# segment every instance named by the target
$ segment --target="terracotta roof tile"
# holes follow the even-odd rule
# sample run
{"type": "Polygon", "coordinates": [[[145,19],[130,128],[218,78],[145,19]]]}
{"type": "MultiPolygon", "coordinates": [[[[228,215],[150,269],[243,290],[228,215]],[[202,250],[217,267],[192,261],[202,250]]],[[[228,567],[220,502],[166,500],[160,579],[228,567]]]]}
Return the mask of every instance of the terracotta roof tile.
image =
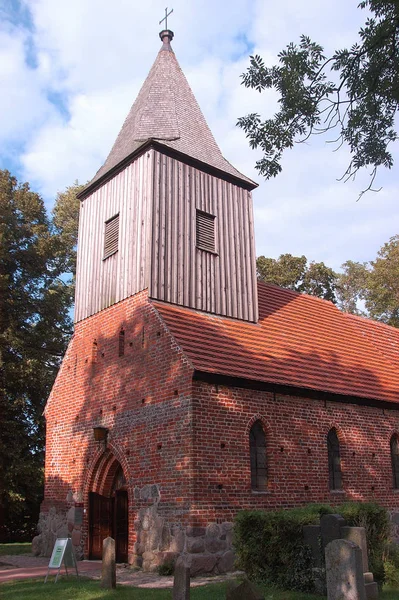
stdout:
{"type": "Polygon", "coordinates": [[[275,286],[258,283],[260,318],[258,324],[250,323],[200,312],[156,301],[153,302],[176,340],[192,362],[195,369],[206,372],[307,389],[399,403],[399,331],[371,320],[357,317],[343,313],[332,303],[275,286]]]}
{"type": "Polygon", "coordinates": [[[153,140],[227,173],[256,187],[255,183],[235,169],[223,156],[207,124],[199,106],[171,48],[169,43],[164,43],[131,109],[105,162],[88,185],[92,185],[143,145],[148,140],[153,140]]]}

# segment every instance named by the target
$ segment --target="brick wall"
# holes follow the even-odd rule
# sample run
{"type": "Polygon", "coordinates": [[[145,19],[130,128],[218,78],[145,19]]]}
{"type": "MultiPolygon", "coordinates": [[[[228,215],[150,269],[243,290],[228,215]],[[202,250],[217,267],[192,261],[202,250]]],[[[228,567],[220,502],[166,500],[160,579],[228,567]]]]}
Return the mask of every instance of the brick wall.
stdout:
{"type": "Polygon", "coordinates": [[[78,323],[47,405],[46,482],[40,527],[47,538],[42,546],[48,554],[54,541],[47,536],[70,534],[79,554],[88,553],[88,500],[90,490],[108,497],[117,467],[121,465],[126,478],[129,501],[129,555],[132,562],[150,570],[184,552],[190,556],[192,572],[229,570],[233,564],[231,522],[239,508],[270,509],[314,502],[340,503],[345,500],[376,500],[395,513],[399,508],[399,491],[393,490],[389,443],[392,434],[399,429],[399,411],[289,396],[240,388],[214,385],[193,379],[193,368],[172,337],[144,291],[78,323]],[[257,418],[262,421],[266,435],[268,464],[268,487],[266,492],[253,492],[250,485],[249,430],[257,418]],[[340,442],[343,482],[343,491],[329,491],[327,434],[332,426],[337,429],[340,442]],[[109,429],[107,447],[93,439],[93,428],[96,424],[109,429]]]}
{"type": "MultiPolygon", "coordinates": [[[[87,517],[89,490],[107,494],[109,487],[107,483],[115,469],[114,456],[120,462],[126,476],[130,506],[129,525],[129,551],[132,552],[136,534],[134,524],[138,510],[154,504],[154,497],[147,491],[157,484],[161,494],[156,500],[160,513],[183,522],[187,517],[191,491],[187,483],[190,479],[191,405],[192,368],[172,339],[156,312],[148,301],[146,292],[142,292],[77,324],[74,336],[70,344],[46,408],[47,431],[45,473],[45,496],[41,513],[47,513],[51,507],[70,507],[70,501],[83,502],[87,517]],[[93,440],[93,428],[96,424],[109,428],[107,449],[104,455],[104,444],[93,440]],[[120,330],[124,331],[124,354],[120,356],[120,330]]],[[[87,554],[87,518],[83,522],[81,542],[87,554]]],[[[76,547],[79,534],[75,532],[76,547]]]]}
{"type": "Polygon", "coordinates": [[[230,521],[239,508],[262,509],[286,508],[311,502],[339,503],[346,500],[377,501],[390,510],[399,510],[399,490],[393,489],[390,449],[390,438],[395,431],[399,431],[399,411],[275,394],[268,392],[212,385],[197,380],[193,390],[193,414],[195,435],[193,453],[193,463],[195,478],[193,510],[200,525],[210,521],[230,521]],[[249,432],[251,426],[257,419],[261,420],[266,434],[268,469],[268,488],[266,492],[255,492],[250,489],[249,432]],[[331,427],[337,428],[340,444],[343,491],[329,491],[327,435],[331,427]]]}

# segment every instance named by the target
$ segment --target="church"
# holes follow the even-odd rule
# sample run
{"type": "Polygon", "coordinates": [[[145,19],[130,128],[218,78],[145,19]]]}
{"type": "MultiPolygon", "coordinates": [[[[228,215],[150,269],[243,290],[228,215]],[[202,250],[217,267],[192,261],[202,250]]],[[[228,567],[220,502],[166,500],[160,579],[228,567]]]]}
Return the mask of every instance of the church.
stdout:
{"type": "Polygon", "coordinates": [[[233,568],[233,519],[239,510],[288,508],[313,502],[335,504],[348,500],[377,501],[395,516],[399,508],[399,331],[380,323],[341,312],[330,302],[257,281],[252,199],[251,192],[257,185],[224,159],[171,48],[173,33],[167,29],[161,32],[162,46],[103,166],[81,193],[74,332],[45,409],[46,427],[45,492],[35,549],[48,555],[56,536],[70,536],[79,557],[101,558],[102,540],[110,535],[116,539],[117,559],[152,571],[184,554],[193,574],[204,572],[223,573],[233,568]]]}

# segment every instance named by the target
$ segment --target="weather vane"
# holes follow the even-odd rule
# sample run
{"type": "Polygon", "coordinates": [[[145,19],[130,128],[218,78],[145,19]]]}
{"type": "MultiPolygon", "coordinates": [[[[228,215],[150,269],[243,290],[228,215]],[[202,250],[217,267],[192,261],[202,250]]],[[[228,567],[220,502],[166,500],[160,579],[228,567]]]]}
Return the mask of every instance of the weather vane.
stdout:
{"type": "Polygon", "coordinates": [[[166,7],[165,10],[165,17],[158,23],[161,24],[164,20],[165,22],[165,27],[166,31],[168,29],[167,20],[168,16],[173,12],[173,10],[172,8],[168,14],[167,10],[168,12],[168,7],[166,7]]]}

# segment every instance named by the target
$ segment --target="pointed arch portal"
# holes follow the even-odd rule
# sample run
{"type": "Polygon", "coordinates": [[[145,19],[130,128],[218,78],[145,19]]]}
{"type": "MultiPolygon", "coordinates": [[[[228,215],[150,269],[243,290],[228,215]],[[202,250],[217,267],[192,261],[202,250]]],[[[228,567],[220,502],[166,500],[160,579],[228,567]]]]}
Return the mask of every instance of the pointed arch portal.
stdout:
{"type": "Polygon", "coordinates": [[[118,460],[112,454],[101,457],[93,473],[89,494],[89,559],[102,559],[102,541],[109,536],[115,538],[116,556],[116,562],[128,562],[128,494],[125,476],[118,460]]]}

